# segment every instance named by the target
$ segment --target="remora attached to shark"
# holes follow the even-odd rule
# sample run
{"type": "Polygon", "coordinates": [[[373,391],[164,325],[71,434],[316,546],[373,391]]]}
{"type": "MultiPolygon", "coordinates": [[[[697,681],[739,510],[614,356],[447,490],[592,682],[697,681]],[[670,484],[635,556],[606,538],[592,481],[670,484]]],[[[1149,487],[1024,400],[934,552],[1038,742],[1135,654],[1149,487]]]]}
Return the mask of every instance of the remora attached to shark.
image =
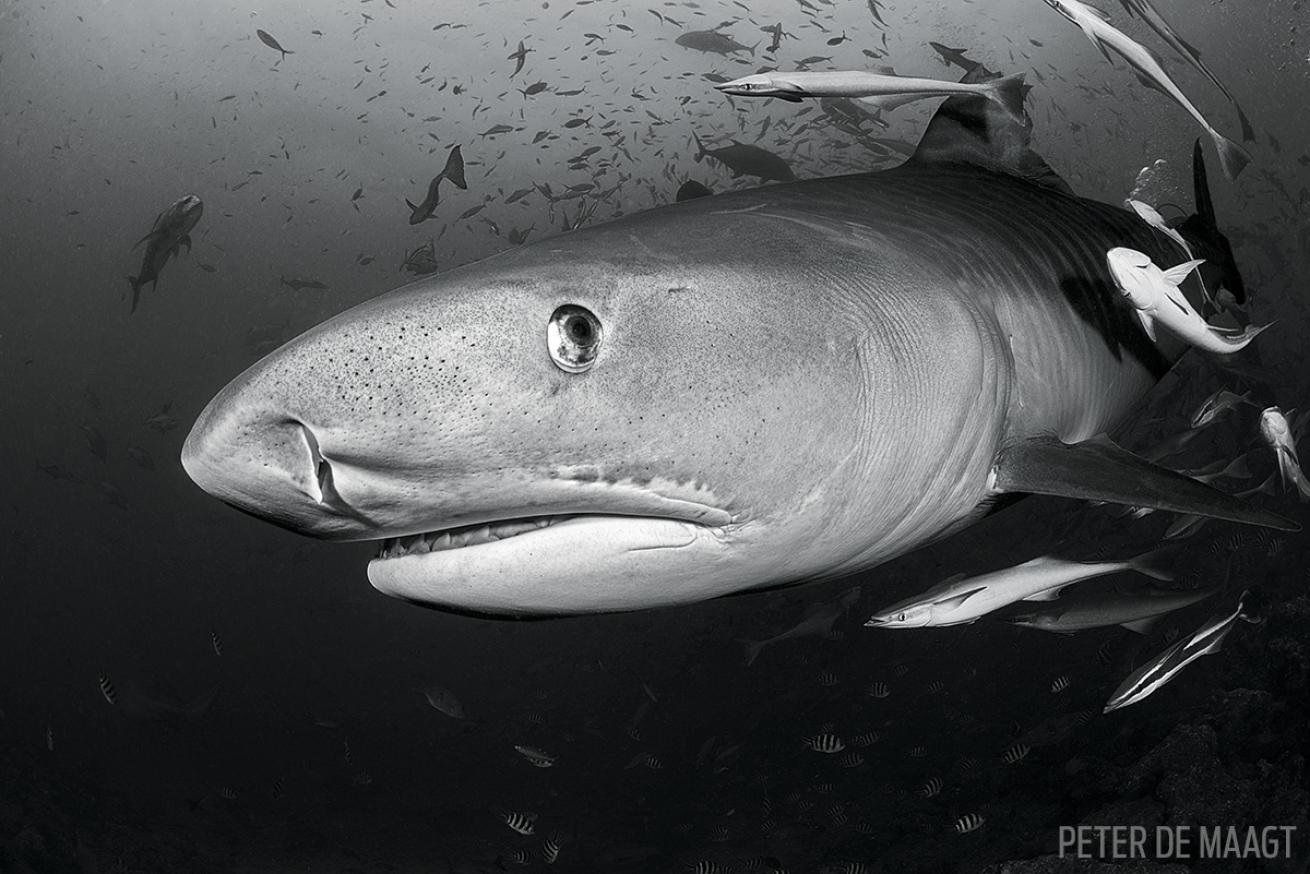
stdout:
{"type": "MultiPolygon", "coordinates": [[[[234,506],[292,530],[328,539],[385,541],[367,573],[376,589],[411,602],[478,613],[527,615],[617,611],[693,602],[735,592],[855,574],[979,520],[1006,493],[1042,493],[1160,508],[1294,530],[1289,521],[1135,457],[1104,438],[1184,350],[1167,338],[1153,345],[1119,298],[1104,263],[1107,249],[1125,245],[1166,261],[1177,248],[1127,210],[1076,197],[1027,145],[1031,124],[1019,105],[1002,108],[980,97],[955,97],[942,104],[913,158],[894,170],[786,184],[690,200],[516,248],[368,301],[314,328],[258,362],[223,389],[200,415],[182,450],[182,465],[202,488],[234,506]]],[[[1197,251],[1227,251],[1210,213],[1189,225],[1197,251]]]]}

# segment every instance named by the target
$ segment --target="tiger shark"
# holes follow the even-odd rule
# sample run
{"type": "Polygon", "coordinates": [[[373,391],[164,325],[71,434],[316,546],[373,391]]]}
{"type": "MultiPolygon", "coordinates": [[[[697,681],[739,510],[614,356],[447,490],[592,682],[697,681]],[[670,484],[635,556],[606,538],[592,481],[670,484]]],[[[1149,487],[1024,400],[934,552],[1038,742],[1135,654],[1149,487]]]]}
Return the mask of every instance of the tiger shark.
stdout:
{"type": "MultiPolygon", "coordinates": [[[[252,515],[315,538],[379,542],[367,573],[375,589],[410,602],[459,612],[521,616],[638,610],[858,573],[971,525],[1009,495],[1038,493],[1167,509],[1289,530],[1296,524],[1129,454],[1106,437],[1184,350],[1165,337],[1153,345],[1120,299],[1106,268],[1105,251],[1125,245],[1161,260],[1174,257],[1177,245],[1126,210],[1076,196],[1027,145],[1031,126],[1016,86],[1003,107],[979,96],[952,97],[939,108],[912,158],[892,170],[796,182],[687,200],[512,249],[369,300],[306,332],[253,365],[218,393],[199,416],[182,449],[182,466],[203,490],[252,515]]],[[[1198,162],[1198,214],[1181,229],[1207,268],[1235,277],[1198,162]]],[[[1191,277],[1185,290],[1199,300],[1200,284],[1191,277]]]]}

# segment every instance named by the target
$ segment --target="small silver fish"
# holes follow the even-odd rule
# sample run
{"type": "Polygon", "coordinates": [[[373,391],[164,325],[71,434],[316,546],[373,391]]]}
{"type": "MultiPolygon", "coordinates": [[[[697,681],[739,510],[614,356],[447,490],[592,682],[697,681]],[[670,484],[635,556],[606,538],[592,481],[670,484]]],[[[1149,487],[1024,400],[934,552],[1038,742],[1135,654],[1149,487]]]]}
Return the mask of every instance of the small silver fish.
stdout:
{"type": "Polygon", "coordinates": [[[434,685],[418,691],[432,708],[454,719],[466,719],[466,714],[462,704],[452,691],[442,686],[434,685]]]}
{"type": "Polygon", "coordinates": [[[542,751],[531,747],[519,745],[514,745],[514,749],[528,761],[532,765],[539,768],[547,768],[552,766],[556,762],[557,758],[542,751]]]}

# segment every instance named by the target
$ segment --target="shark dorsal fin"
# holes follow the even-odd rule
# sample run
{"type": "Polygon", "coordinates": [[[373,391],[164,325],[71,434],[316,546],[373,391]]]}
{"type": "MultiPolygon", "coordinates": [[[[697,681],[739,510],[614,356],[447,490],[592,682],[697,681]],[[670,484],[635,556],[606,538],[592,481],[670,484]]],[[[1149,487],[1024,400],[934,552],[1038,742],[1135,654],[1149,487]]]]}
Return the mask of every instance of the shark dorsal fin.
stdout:
{"type": "MultiPolygon", "coordinates": [[[[940,106],[930,122],[911,161],[919,163],[963,163],[1018,177],[1067,194],[1072,194],[1070,187],[1029,147],[1032,122],[1022,105],[1028,89],[1019,78],[1012,87],[1002,89],[1000,93],[1005,106],[984,96],[960,95],[949,98],[940,106]]],[[[1001,78],[997,74],[980,65],[965,74],[960,81],[970,85],[1001,78]]]]}

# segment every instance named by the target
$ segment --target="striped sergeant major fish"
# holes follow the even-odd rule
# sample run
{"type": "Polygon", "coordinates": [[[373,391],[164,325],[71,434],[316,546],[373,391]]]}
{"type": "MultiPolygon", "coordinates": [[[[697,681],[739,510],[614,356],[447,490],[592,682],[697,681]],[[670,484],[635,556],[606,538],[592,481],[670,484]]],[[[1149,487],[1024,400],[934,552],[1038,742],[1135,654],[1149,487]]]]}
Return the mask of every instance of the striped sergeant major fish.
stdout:
{"type": "Polygon", "coordinates": [[[1111,696],[1104,708],[1105,713],[1140,702],[1170,682],[1189,664],[1202,656],[1218,652],[1224,640],[1239,619],[1250,622],[1254,621],[1245,614],[1243,605],[1250,590],[1243,592],[1234,610],[1230,613],[1220,613],[1213,616],[1189,637],[1181,637],[1169,648],[1145,664],[1126,679],[1111,696]]]}
{"type": "Polygon", "coordinates": [[[966,834],[977,830],[985,824],[985,819],[981,814],[971,813],[963,816],[956,820],[953,826],[953,830],[958,834],[966,834]]]}
{"type": "Polygon", "coordinates": [[[943,787],[943,780],[939,777],[934,777],[929,780],[918,790],[918,794],[925,799],[930,799],[939,795],[943,787]]]}
{"type": "Polygon", "coordinates": [[[839,761],[840,767],[848,769],[858,767],[863,764],[865,760],[862,754],[853,751],[845,754],[839,761]]]}
{"type": "Polygon", "coordinates": [[[99,688],[106,701],[112,705],[116,703],[117,697],[117,691],[111,679],[105,674],[100,674],[98,680],[99,688]]]}
{"type": "Polygon", "coordinates": [[[547,837],[540,850],[540,855],[544,863],[550,865],[555,863],[558,859],[561,849],[563,839],[561,834],[557,832],[547,837]]]}
{"type": "Polygon", "coordinates": [[[827,754],[834,754],[846,750],[846,743],[839,737],[830,733],[825,733],[803,739],[805,745],[814,751],[827,754]]]}
{"type": "Polygon", "coordinates": [[[501,811],[498,816],[510,829],[524,836],[530,836],[534,834],[537,814],[530,812],[501,811]]]}
{"type": "Polygon", "coordinates": [[[1024,743],[1019,742],[1007,749],[1003,755],[1003,759],[1006,764],[1017,764],[1023,761],[1031,751],[1031,747],[1024,743]]]}

